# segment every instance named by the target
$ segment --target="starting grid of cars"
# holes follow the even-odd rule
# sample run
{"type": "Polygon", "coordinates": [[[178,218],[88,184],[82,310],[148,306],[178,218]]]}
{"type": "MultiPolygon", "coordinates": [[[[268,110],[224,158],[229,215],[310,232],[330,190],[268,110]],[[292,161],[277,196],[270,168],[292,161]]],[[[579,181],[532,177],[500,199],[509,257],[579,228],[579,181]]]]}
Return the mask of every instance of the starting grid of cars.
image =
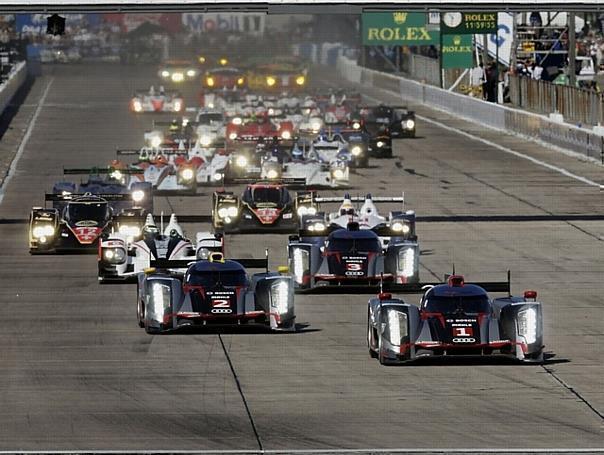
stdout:
{"type": "MultiPolygon", "coordinates": [[[[65,168],[65,175],[88,175],[86,183],[59,181],[45,197],[45,207],[33,207],[29,222],[29,249],[33,255],[87,250],[97,254],[99,282],[136,284],[138,325],[152,335],[189,326],[241,324],[261,324],[274,331],[296,331],[294,297],[295,293],[372,292],[367,308],[367,342],[369,353],[383,364],[404,363],[426,355],[503,355],[531,363],[543,360],[542,309],[533,290],[518,298],[510,295],[509,276],[506,282],[466,283],[462,275],[447,276],[444,283],[421,283],[419,272],[419,249],[415,211],[405,209],[404,196],[351,196],[346,190],[354,176],[350,169],[368,166],[371,159],[392,157],[392,139],[415,136],[415,114],[402,106],[364,106],[359,93],[331,90],[313,93],[297,91],[278,94],[240,89],[246,79],[228,67],[207,71],[199,107],[188,107],[178,93],[168,93],[161,85],[137,94],[129,101],[133,114],[172,112],[180,115],[167,123],[152,117],[139,149],[117,149],[115,159],[96,168],[65,168]],[[268,268],[268,253],[261,259],[237,259],[224,257],[226,234],[283,233],[288,253],[288,266],[270,272],[268,268]],[[153,213],[153,195],[195,194],[199,185],[215,185],[211,213],[191,215],[171,214],[167,220],[153,213]],[[197,232],[193,241],[185,236],[181,222],[207,222],[212,230],[197,232]],[[418,307],[395,297],[392,293],[424,293],[418,307]],[[342,188],[340,197],[322,197],[317,192],[322,188],[342,188]],[[240,195],[226,189],[230,184],[246,184],[240,195]],[[385,213],[377,208],[383,203],[401,207],[385,213]],[[505,297],[491,298],[487,292],[505,293],[505,297]]],[[[158,72],[161,78],[174,78],[166,67],[158,72]]],[[[176,83],[194,74],[184,68],[176,83]]]]}

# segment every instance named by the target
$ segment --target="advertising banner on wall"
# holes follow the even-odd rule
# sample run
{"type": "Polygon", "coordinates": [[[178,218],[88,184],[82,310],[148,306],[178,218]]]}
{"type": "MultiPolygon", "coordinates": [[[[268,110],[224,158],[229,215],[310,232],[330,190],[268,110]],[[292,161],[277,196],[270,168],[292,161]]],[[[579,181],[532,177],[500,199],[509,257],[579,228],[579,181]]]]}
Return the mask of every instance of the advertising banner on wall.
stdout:
{"type": "Polygon", "coordinates": [[[362,13],[362,20],[363,45],[435,45],[439,43],[439,31],[430,29],[427,25],[427,17],[426,13],[416,12],[392,11],[390,12],[380,12],[362,13]]]}
{"type": "Polygon", "coordinates": [[[469,68],[473,67],[473,56],[472,35],[442,35],[442,65],[443,69],[456,68],[469,68]]]}
{"type": "Polygon", "coordinates": [[[206,33],[210,33],[215,31],[234,32],[239,32],[254,35],[261,35],[265,32],[266,14],[250,13],[184,13],[182,16],[182,24],[185,29],[197,34],[206,33]]]}
{"type": "Polygon", "coordinates": [[[487,34],[496,33],[497,29],[498,14],[495,12],[446,12],[441,14],[441,32],[445,34],[453,34],[457,35],[468,34],[487,34]]]}

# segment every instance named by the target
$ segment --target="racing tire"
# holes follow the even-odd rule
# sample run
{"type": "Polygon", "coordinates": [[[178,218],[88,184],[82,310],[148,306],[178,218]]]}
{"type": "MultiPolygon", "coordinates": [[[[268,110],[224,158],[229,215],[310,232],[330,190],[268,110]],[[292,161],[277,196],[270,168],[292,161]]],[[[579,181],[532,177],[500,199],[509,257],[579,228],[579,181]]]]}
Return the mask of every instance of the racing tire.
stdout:
{"type": "Polygon", "coordinates": [[[154,335],[159,334],[161,333],[161,329],[155,327],[145,326],[145,331],[147,334],[154,335]]]}

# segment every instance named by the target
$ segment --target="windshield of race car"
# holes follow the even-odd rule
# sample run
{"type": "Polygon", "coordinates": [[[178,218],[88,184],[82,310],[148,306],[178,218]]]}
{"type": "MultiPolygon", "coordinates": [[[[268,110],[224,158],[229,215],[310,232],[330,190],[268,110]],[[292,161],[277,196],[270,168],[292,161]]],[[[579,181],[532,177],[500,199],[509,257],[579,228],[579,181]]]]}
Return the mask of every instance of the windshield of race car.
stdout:
{"type": "Polygon", "coordinates": [[[381,246],[378,238],[360,238],[362,239],[348,238],[344,239],[340,238],[331,238],[327,245],[327,251],[344,253],[353,252],[363,252],[367,253],[372,252],[381,252],[381,246]]]}
{"type": "Polygon", "coordinates": [[[471,296],[438,296],[430,295],[425,302],[423,309],[428,312],[442,313],[447,314],[458,312],[469,313],[484,313],[489,311],[489,301],[487,295],[471,296]]]}
{"type": "Polygon", "coordinates": [[[103,224],[109,217],[110,213],[109,208],[106,202],[97,202],[93,203],[85,202],[78,202],[74,203],[70,203],[66,211],[66,220],[72,223],[80,221],[94,221],[99,225],[103,224]]]}
{"type": "Polygon", "coordinates": [[[283,196],[283,191],[281,188],[269,187],[258,187],[251,190],[251,197],[254,204],[264,204],[268,203],[276,205],[282,204],[283,196]]]}
{"type": "Polygon", "coordinates": [[[210,289],[214,287],[221,287],[219,286],[231,287],[244,286],[247,282],[247,278],[245,272],[241,270],[233,270],[219,271],[214,270],[210,271],[193,271],[188,274],[187,284],[193,286],[201,286],[210,289]]]}

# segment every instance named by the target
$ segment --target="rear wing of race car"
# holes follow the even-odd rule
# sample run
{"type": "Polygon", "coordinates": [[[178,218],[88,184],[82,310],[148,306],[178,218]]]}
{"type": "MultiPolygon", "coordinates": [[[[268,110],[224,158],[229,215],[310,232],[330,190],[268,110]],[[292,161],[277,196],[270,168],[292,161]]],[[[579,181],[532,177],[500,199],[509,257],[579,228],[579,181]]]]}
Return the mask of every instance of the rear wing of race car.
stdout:
{"type": "Polygon", "coordinates": [[[273,185],[296,186],[304,186],[307,182],[306,178],[300,177],[292,178],[265,179],[265,180],[260,179],[246,178],[238,178],[231,180],[236,184],[244,184],[273,185]]]}
{"type": "Polygon", "coordinates": [[[73,193],[71,194],[67,194],[45,193],[45,201],[60,202],[69,202],[79,199],[77,198],[92,197],[97,197],[111,202],[118,201],[132,201],[132,194],[128,193],[99,193],[91,194],[93,193],[77,194],[73,193]]]}
{"type": "MultiPolygon", "coordinates": [[[[369,199],[375,203],[393,203],[398,202],[405,203],[404,192],[402,196],[384,197],[372,197],[369,199]]],[[[344,199],[343,197],[314,197],[312,200],[318,203],[342,203],[344,199]]],[[[361,203],[364,202],[369,198],[360,196],[352,196],[354,197],[345,198],[353,202],[361,203]]]]}
{"type": "MultiPolygon", "coordinates": [[[[157,259],[150,261],[150,267],[160,269],[183,269],[187,268],[192,264],[202,260],[195,261],[187,260],[189,259],[181,260],[157,259]]],[[[268,270],[268,257],[261,259],[252,259],[248,258],[240,259],[228,259],[241,264],[245,268],[264,269],[268,270]]]]}
{"type": "Polygon", "coordinates": [[[118,172],[122,174],[141,174],[145,171],[142,170],[129,168],[124,169],[120,169],[111,167],[102,167],[100,168],[94,167],[90,168],[64,168],[63,173],[66,175],[84,175],[88,174],[90,175],[113,174],[114,172],[118,172]]]}
{"type": "MultiPolygon", "coordinates": [[[[123,156],[134,156],[141,157],[145,156],[150,157],[156,157],[160,155],[184,155],[190,152],[188,148],[183,149],[179,149],[176,147],[171,147],[167,148],[157,148],[141,150],[141,149],[116,149],[116,155],[123,156]]],[[[143,173],[142,169],[141,171],[132,173],[143,173]]]]}
{"type": "Polygon", "coordinates": [[[279,144],[287,142],[289,143],[294,142],[299,140],[299,137],[295,136],[288,139],[285,139],[277,135],[269,136],[270,135],[264,136],[242,135],[235,138],[235,141],[242,142],[262,142],[266,144],[270,144],[272,143],[279,144]]]}

